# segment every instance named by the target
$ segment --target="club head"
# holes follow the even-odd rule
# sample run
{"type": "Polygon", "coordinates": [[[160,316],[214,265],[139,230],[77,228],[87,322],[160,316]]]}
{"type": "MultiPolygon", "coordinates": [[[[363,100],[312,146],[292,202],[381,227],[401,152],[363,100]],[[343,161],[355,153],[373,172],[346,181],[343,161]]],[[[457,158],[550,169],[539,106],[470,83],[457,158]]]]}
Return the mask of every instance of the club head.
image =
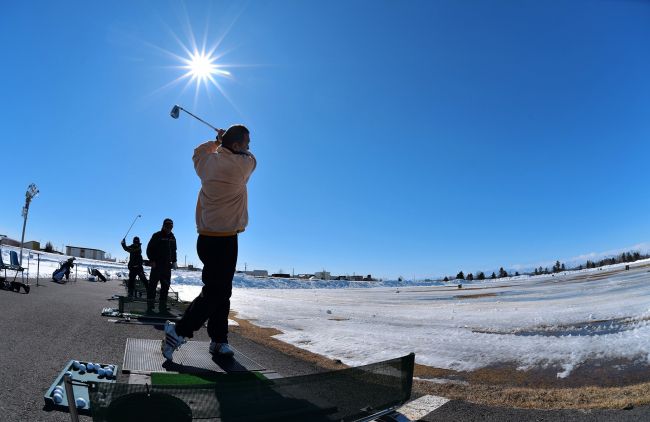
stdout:
{"type": "Polygon", "coordinates": [[[170,116],[175,119],[178,119],[181,108],[177,104],[176,106],[175,104],[170,112],[170,116]]]}

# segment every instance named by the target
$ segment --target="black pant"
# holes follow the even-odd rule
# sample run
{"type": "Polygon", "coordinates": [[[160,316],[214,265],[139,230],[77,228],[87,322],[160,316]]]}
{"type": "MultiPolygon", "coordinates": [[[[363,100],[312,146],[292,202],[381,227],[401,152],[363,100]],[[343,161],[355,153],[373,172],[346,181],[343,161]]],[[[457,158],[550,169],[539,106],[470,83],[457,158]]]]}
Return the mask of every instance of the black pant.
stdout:
{"type": "Polygon", "coordinates": [[[135,292],[135,280],[137,276],[143,283],[145,287],[148,291],[148,287],[146,275],[142,266],[129,267],[129,278],[127,284],[128,296],[134,296],[135,292]]]}
{"type": "Polygon", "coordinates": [[[160,281],[159,311],[163,311],[166,310],[167,297],[170,286],[171,274],[171,263],[167,262],[156,262],[156,266],[152,268],[149,282],[147,288],[147,293],[148,309],[153,309],[155,302],[156,291],[158,283],[160,281]]]}
{"type": "Polygon", "coordinates": [[[227,342],[228,328],[228,316],[230,308],[230,299],[232,291],[232,281],[235,273],[238,253],[238,239],[237,235],[225,237],[214,237],[199,235],[197,242],[197,249],[198,255],[203,264],[202,279],[204,286],[200,294],[192,302],[181,319],[176,325],[176,332],[181,336],[191,338],[194,332],[200,328],[208,320],[207,331],[211,339],[216,342],[227,342]]]}

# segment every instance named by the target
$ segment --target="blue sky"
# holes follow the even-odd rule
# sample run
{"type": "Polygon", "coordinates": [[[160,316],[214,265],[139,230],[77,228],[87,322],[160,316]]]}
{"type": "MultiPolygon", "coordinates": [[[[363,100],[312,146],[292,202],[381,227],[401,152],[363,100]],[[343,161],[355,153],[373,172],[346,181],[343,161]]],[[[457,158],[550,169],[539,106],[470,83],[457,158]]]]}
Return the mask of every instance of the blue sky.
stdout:
{"type": "Polygon", "coordinates": [[[194,210],[199,184],[191,163],[192,148],[213,136],[209,129],[185,115],[175,121],[168,116],[171,106],[178,103],[219,127],[243,122],[251,129],[251,146],[259,165],[249,184],[250,226],[240,238],[239,267],[301,272],[328,271],[392,277],[424,277],[568,259],[585,253],[622,249],[650,240],[650,201],[646,195],[650,104],[650,3],[639,1],[583,1],[561,2],[513,1],[356,1],[312,2],[290,1],[216,2],[26,2],[6,4],[0,17],[3,62],[0,69],[3,175],[0,215],[0,233],[20,239],[24,190],[33,181],[42,191],[32,204],[26,240],[92,247],[123,257],[119,242],[136,214],[143,214],[131,233],[147,241],[165,217],[174,218],[181,262],[196,263],[194,210]],[[216,78],[221,88],[170,83],[185,73],[174,55],[186,57],[182,45],[191,46],[191,36],[215,50],[233,78],[216,78]]]}

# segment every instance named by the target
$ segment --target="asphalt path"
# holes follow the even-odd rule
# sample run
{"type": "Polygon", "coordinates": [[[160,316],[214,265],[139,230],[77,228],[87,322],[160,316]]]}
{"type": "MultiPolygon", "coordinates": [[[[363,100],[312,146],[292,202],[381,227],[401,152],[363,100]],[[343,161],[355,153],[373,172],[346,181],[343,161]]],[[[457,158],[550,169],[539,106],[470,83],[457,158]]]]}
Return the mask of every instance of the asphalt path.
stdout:
{"type": "MultiPolygon", "coordinates": [[[[102,307],[117,307],[117,301],[109,300],[114,294],[125,294],[121,280],[110,280],[104,284],[80,280],[62,285],[41,279],[37,288],[35,280],[30,280],[30,294],[0,290],[0,353],[2,364],[0,368],[0,421],[70,421],[69,413],[46,408],[43,396],[65,365],[72,359],[122,366],[126,338],[162,339],[161,329],[152,325],[118,324],[101,315],[102,307]]],[[[628,410],[585,411],[569,410],[542,411],[481,406],[459,401],[450,401],[421,419],[427,421],[641,421],[650,420],[650,407],[641,407],[628,410]]],[[[267,347],[231,332],[230,342],[239,350],[254,360],[283,376],[303,375],[323,371],[320,367],[267,347]]],[[[202,329],[195,335],[194,340],[208,341],[206,330],[202,329]]],[[[119,374],[118,381],[127,383],[127,375],[119,374]]],[[[81,415],[81,421],[90,421],[91,417],[81,415]]]]}

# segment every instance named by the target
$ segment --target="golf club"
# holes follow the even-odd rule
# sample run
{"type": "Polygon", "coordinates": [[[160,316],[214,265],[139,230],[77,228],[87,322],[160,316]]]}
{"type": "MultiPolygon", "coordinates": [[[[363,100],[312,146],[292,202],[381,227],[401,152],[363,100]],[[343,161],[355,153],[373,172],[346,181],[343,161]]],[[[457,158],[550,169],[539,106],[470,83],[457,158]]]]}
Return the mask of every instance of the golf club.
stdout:
{"type": "Polygon", "coordinates": [[[202,119],[188,111],[178,105],[174,105],[171,111],[170,112],[170,116],[175,119],[178,119],[179,115],[179,113],[181,110],[200,121],[210,127],[217,132],[217,128],[216,128],[202,119]]]}
{"type": "Polygon", "coordinates": [[[125,240],[126,238],[126,237],[135,223],[137,219],[141,217],[141,215],[137,215],[133,221],[127,232],[124,237],[125,240]]]}

